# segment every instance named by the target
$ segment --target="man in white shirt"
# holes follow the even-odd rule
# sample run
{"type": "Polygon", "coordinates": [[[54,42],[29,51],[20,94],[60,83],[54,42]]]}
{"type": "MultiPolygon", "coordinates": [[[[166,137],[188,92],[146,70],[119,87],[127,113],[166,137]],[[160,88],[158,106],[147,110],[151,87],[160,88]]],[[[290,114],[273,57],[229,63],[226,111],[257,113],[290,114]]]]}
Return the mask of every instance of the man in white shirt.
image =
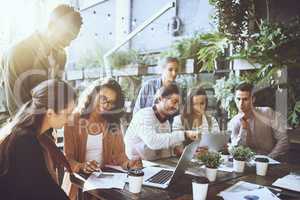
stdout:
{"type": "Polygon", "coordinates": [[[149,107],[141,109],[134,115],[132,120],[127,130],[125,137],[125,145],[126,153],[129,159],[133,160],[140,159],[148,160],[152,160],[169,157],[173,155],[173,147],[177,144],[189,139],[194,140],[198,139],[198,132],[194,131],[172,131],[171,126],[168,119],[175,114],[178,110],[180,99],[180,95],[178,87],[174,84],[167,85],[169,86],[164,86],[159,90],[159,94],[158,101],[153,107],[149,107]]]}

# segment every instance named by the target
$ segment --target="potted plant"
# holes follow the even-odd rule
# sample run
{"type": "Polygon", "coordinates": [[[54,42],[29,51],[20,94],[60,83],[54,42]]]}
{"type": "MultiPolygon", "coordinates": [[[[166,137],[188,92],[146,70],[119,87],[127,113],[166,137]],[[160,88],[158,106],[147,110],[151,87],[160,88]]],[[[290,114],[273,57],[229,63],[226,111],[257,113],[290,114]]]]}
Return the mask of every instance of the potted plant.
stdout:
{"type": "Polygon", "coordinates": [[[243,82],[242,81],[239,76],[235,75],[234,72],[230,72],[229,76],[226,80],[226,77],[216,80],[216,84],[213,86],[215,93],[216,100],[220,102],[220,104],[221,108],[225,110],[227,112],[228,116],[229,120],[230,119],[235,115],[236,115],[238,111],[236,107],[234,99],[235,97],[234,91],[236,86],[243,82]]]}
{"type": "Polygon", "coordinates": [[[178,40],[173,44],[169,50],[162,52],[160,56],[163,57],[167,57],[169,56],[178,58],[180,62],[180,65],[184,67],[185,73],[193,73],[197,71],[199,71],[199,64],[202,64],[198,61],[197,54],[197,53],[202,46],[202,44],[199,39],[199,35],[194,35],[193,37],[185,38],[178,40]]]}
{"type": "Polygon", "coordinates": [[[232,147],[230,151],[230,152],[233,157],[233,165],[234,171],[241,173],[244,172],[245,164],[245,162],[252,158],[254,156],[254,152],[248,147],[240,146],[236,146],[238,147],[232,147]]]}
{"type": "Polygon", "coordinates": [[[221,61],[222,59],[221,58],[223,57],[223,61],[225,61],[224,57],[225,55],[225,51],[229,46],[230,41],[226,38],[224,34],[217,32],[215,33],[208,33],[200,35],[199,36],[199,40],[202,44],[197,53],[198,63],[199,61],[202,65],[200,71],[209,71],[207,72],[215,71],[217,68],[217,61],[221,61]]]}
{"type": "Polygon", "coordinates": [[[206,175],[209,181],[211,182],[215,181],[217,173],[217,169],[220,165],[222,162],[221,156],[220,153],[216,152],[212,152],[208,151],[207,152],[199,154],[198,157],[199,160],[205,165],[206,169],[206,175]]]}

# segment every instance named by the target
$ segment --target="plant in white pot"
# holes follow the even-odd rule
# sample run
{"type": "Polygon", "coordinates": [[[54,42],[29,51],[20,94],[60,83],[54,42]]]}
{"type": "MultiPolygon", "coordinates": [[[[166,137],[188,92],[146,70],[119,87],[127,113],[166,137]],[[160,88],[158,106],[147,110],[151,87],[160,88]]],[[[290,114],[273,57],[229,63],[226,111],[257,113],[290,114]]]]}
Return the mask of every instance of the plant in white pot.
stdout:
{"type": "Polygon", "coordinates": [[[241,173],[244,172],[245,164],[245,162],[249,160],[255,155],[253,151],[248,147],[242,146],[238,146],[236,147],[232,147],[230,150],[230,152],[233,157],[233,165],[234,171],[241,173]]]}
{"type": "Polygon", "coordinates": [[[221,154],[217,152],[210,152],[208,151],[204,153],[198,155],[198,159],[205,165],[206,169],[206,175],[209,181],[211,182],[215,181],[217,173],[217,169],[221,164],[222,163],[221,154]]]}

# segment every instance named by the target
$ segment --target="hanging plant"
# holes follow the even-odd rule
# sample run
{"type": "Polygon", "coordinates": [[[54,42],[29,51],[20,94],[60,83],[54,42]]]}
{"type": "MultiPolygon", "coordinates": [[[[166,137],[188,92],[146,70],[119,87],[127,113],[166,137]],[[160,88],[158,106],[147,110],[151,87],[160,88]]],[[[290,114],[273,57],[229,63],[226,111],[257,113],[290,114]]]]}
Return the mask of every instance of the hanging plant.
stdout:
{"type": "Polygon", "coordinates": [[[195,35],[195,36],[188,38],[184,38],[175,42],[171,47],[169,50],[165,51],[160,54],[161,57],[177,57],[180,61],[183,66],[185,62],[188,59],[194,59],[195,63],[198,64],[199,64],[199,62],[197,54],[202,45],[201,41],[199,39],[198,35],[195,35]]]}
{"type": "Polygon", "coordinates": [[[202,44],[202,46],[199,50],[197,54],[198,58],[198,62],[201,63],[202,67],[201,67],[200,71],[206,71],[210,72],[215,70],[215,63],[217,59],[221,56],[225,54],[225,49],[228,48],[229,42],[229,41],[223,34],[219,33],[209,33],[205,34],[199,35],[199,40],[202,44]]]}
{"type": "Polygon", "coordinates": [[[130,64],[136,63],[138,54],[137,52],[133,50],[128,50],[130,51],[119,51],[114,53],[109,57],[110,65],[115,68],[118,69],[122,68],[123,67],[128,66],[130,64]]]}
{"type": "Polygon", "coordinates": [[[249,33],[251,33],[254,19],[254,0],[209,0],[210,4],[214,6],[216,11],[214,19],[215,23],[219,26],[219,31],[225,34],[229,39],[233,41],[233,44],[236,49],[240,49],[244,47],[244,43],[249,37],[249,33]]]}

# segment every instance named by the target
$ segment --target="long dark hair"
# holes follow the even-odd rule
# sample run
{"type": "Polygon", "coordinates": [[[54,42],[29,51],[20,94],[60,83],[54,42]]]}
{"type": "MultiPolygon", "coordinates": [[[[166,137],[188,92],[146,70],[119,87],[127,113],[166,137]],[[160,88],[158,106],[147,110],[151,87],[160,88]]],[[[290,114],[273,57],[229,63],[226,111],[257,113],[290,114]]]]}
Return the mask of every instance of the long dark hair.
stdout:
{"type": "Polygon", "coordinates": [[[184,104],[181,115],[181,121],[185,129],[190,129],[192,128],[194,119],[193,118],[193,97],[200,95],[206,96],[205,97],[206,105],[205,109],[207,109],[208,103],[208,98],[205,89],[201,87],[195,87],[197,88],[193,88],[188,92],[185,104],[184,104]]]}
{"type": "Polygon", "coordinates": [[[79,113],[81,117],[88,118],[92,112],[96,109],[95,106],[95,102],[99,93],[102,88],[108,88],[114,91],[117,95],[115,107],[111,110],[106,113],[102,114],[105,119],[108,123],[120,123],[120,119],[124,113],[124,109],[125,99],[124,94],[121,88],[121,87],[117,81],[111,78],[103,78],[105,79],[100,79],[93,82],[88,88],[84,90],[80,96],[78,105],[75,111],[79,113]]]}
{"type": "Polygon", "coordinates": [[[70,85],[63,81],[55,80],[48,80],[42,82],[31,91],[32,99],[24,104],[13,118],[12,121],[5,125],[1,130],[1,135],[4,135],[5,139],[1,142],[1,137],[0,140],[0,175],[6,174],[9,168],[10,159],[10,154],[15,143],[17,137],[26,134],[33,134],[35,137],[39,133],[43,119],[47,109],[53,109],[57,113],[62,110],[67,108],[68,104],[76,99],[76,92],[70,85]],[[36,130],[34,131],[25,131],[27,130],[36,130]]]}

